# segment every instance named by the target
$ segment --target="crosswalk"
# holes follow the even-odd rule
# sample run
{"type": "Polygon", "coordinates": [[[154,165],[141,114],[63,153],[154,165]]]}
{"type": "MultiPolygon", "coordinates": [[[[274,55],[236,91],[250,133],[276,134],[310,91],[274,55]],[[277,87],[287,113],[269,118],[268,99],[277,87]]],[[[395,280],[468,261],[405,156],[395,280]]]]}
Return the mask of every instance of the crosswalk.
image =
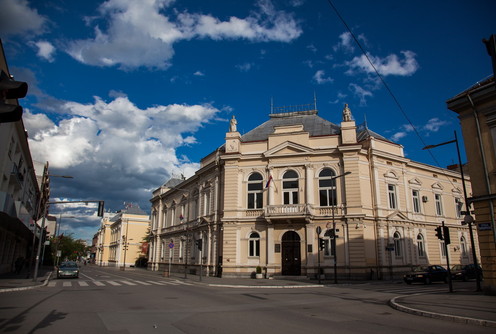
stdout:
{"type": "Polygon", "coordinates": [[[114,287],[123,286],[166,286],[189,285],[193,285],[193,284],[176,280],[147,281],[141,280],[83,280],[79,279],[75,280],[62,280],[59,279],[55,280],[50,280],[46,287],[56,288],[54,287],[62,287],[66,288],[71,287],[92,287],[96,286],[99,287],[110,286],[114,287]]]}

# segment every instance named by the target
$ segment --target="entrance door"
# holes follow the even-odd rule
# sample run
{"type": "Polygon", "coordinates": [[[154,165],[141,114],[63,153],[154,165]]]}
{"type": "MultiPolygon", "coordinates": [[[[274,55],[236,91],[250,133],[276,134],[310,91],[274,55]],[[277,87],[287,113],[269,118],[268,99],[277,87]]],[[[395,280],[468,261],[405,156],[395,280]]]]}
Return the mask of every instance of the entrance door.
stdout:
{"type": "Polygon", "coordinates": [[[292,231],[288,231],[283,235],[282,240],[282,275],[288,275],[299,276],[301,273],[301,260],[300,241],[300,237],[296,232],[292,231]]]}

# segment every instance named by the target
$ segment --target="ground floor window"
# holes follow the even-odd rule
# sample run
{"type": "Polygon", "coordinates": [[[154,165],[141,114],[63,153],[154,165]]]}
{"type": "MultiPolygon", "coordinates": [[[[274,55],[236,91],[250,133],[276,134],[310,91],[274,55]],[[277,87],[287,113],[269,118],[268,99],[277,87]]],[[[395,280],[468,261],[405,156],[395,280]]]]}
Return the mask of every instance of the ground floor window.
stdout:
{"type": "Polygon", "coordinates": [[[249,256],[252,257],[259,257],[260,255],[260,237],[258,233],[257,232],[253,232],[250,234],[249,241],[249,256]]]}

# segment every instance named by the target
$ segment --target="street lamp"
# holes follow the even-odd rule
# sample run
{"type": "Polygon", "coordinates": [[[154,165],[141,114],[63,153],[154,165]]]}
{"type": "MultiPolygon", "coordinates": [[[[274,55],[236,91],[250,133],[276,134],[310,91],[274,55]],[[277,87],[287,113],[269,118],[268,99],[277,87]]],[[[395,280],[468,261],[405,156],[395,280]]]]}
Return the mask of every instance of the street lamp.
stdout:
{"type": "MultiPolygon", "coordinates": [[[[333,266],[334,274],[334,284],[337,284],[337,259],[336,242],[337,236],[336,232],[335,211],[335,207],[336,205],[334,197],[334,192],[336,189],[335,183],[334,181],[334,186],[331,192],[332,217],[332,225],[333,223],[332,231],[332,235],[331,242],[332,250],[334,257],[334,262],[333,266]]],[[[330,178],[333,181],[338,178],[351,174],[351,172],[349,171],[344,173],[330,178]]]]}
{"type": "Polygon", "coordinates": [[[450,141],[445,142],[435,145],[429,145],[424,147],[423,150],[430,149],[440,146],[452,143],[456,144],[457,153],[460,170],[464,195],[465,206],[466,210],[462,224],[468,224],[472,251],[472,256],[474,260],[474,264],[476,272],[476,277],[477,291],[481,291],[481,281],[478,262],[475,247],[474,237],[473,235],[472,226],[473,218],[470,214],[469,204],[468,200],[464,174],[459,146],[456,131],[454,131],[454,135],[455,139],[450,141]]]}

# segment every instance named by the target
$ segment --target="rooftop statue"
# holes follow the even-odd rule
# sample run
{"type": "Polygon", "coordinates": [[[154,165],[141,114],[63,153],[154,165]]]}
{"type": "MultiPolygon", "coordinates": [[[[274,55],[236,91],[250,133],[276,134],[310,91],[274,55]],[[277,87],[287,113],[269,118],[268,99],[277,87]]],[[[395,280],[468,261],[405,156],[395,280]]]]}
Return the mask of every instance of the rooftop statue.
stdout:
{"type": "Polygon", "coordinates": [[[237,132],[237,122],[234,115],[233,115],[231,120],[230,121],[230,126],[229,131],[232,132],[237,132]]]}
{"type": "Polygon", "coordinates": [[[342,114],[343,114],[343,121],[352,121],[352,116],[350,108],[349,109],[348,104],[345,104],[342,114]]]}

